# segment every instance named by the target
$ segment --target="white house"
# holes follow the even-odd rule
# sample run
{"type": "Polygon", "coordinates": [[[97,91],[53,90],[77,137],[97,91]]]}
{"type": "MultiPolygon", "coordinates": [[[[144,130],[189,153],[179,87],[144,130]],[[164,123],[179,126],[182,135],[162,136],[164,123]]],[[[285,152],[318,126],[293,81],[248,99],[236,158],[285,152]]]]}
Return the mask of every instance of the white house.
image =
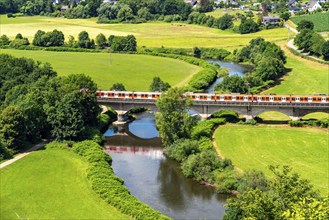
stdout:
{"type": "Polygon", "coordinates": [[[314,0],[312,0],[309,2],[308,11],[311,12],[319,8],[322,8],[318,1],[314,0]]]}

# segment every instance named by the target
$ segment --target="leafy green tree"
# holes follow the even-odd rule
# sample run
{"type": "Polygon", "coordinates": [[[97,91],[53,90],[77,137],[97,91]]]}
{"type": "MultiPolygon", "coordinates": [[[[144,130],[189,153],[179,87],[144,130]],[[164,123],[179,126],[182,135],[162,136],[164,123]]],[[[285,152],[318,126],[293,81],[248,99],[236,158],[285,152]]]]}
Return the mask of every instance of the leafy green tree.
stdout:
{"type": "Polygon", "coordinates": [[[225,92],[232,93],[240,93],[244,94],[248,92],[248,87],[246,81],[241,77],[234,75],[232,76],[228,76],[224,77],[223,81],[217,84],[215,89],[217,90],[215,91],[221,91],[225,93],[225,92]]]}
{"type": "Polygon", "coordinates": [[[88,9],[88,13],[90,17],[95,17],[99,14],[97,14],[97,10],[103,2],[103,0],[88,0],[86,1],[87,3],[88,9]]]}
{"type": "Polygon", "coordinates": [[[247,19],[246,21],[242,22],[241,23],[239,26],[239,32],[242,34],[253,33],[258,31],[259,30],[259,26],[256,22],[251,19],[247,19]]]}
{"type": "Polygon", "coordinates": [[[280,14],[280,18],[284,20],[285,21],[289,20],[290,16],[291,15],[289,11],[285,11],[281,13],[280,14]]]}
{"type": "Polygon", "coordinates": [[[122,22],[123,21],[128,21],[134,19],[134,15],[132,9],[127,5],[123,5],[125,6],[122,6],[118,12],[117,16],[118,20],[122,22]]]}
{"type": "Polygon", "coordinates": [[[155,92],[162,92],[167,91],[170,87],[169,83],[166,83],[162,81],[159,77],[154,77],[151,85],[150,86],[150,91],[155,92]]]}
{"type": "Polygon", "coordinates": [[[146,21],[151,20],[152,20],[152,16],[153,17],[151,13],[150,13],[148,8],[144,7],[140,9],[139,9],[137,13],[137,15],[138,17],[146,20],[146,21]]]}
{"type": "Polygon", "coordinates": [[[121,83],[114,83],[110,89],[110,90],[121,91],[126,91],[125,86],[121,83]]]}
{"type": "Polygon", "coordinates": [[[194,57],[200,58],[201,56],[201,51],[198,47],[194,47],[193,49],[193,53],[194,57]]]}
{"type": "Polygon", "coordinates": [[[103,48],[107,45],[107,41],[105,36],[103,36],[105,35],[101,33],[97,35],[96,38],[96,43],[98,47],[103,48]]]}
{"type": "Polygon", "coordinates": [[[78,38],[78,46],[82,48],[93,48],[94,44],[93,46],[92,43],[89,37],[89,36],[88,32],[84,31],[83,31],[79,33],[78,38]]]}
{"type": "Polygon", "coordinates": [[[23,39],[23,37],[21,33],[18,33],[15,37],[15,39],[23,39]]]}
{"type": "Polygon", "coordinates": [[[217,24],[219,29],[224,30],[225,30],[233,26],[233,16],[228,14],[226,14],[224,15],[217,20],[217,24]]]}
{"type": "Polygon", "coordinates": [[[325,39],[319,34],[315,32],[316,33],[313,33],[311,38],[310,41],[311,42],[310,51],[315,54],[320,55],[322,54],[322,46],[325,41],[325,39]]]}
{"type": "Polygon", "coordinates": [[[258,76],[264,81],[270,80],[274,80],[283,73],[285,69],[282,61],[272,57],[263,57],[259,62],[257,66],[254,70],[253,73],[257,76],[258,76]]]}
{"type": "Polygon", "coordinates": [[[26,129],[25,124],[27,123],[26,118],[21,109],[16,106],[8,106],[1,112],[0,117],[0,139],[3,144],[7,146],[11,149],[18,149],[22,147],[24,147],[23,144],[26,139],[26,129]]]}
{"type": "Polygon", "coordinates": [[[199,142],[195,140],[185,139],[180,139],[176,141],[171,145],[165,148],[165,152],[169,157],[174,159],[180,162],[186,160],[189,156],[190,155],[195,154],[200,152],[199,146],[199,142]]]}
{"type": "Polygon", "coordinates": [[[302,20],[298,23],[297,28],[297,29],[299,32],[305,29],[312,30],[314,29],[314,23],[310,21],[306,20],[302,20]]]}
{"type": "Polygon", "coordinates": [[[312,45],[311,39],[314,33],[314,31],[310,29],[302,29],[299,34],[298,33],[294,40],[294,44],[300,49],[306,52],[309,52],[312,45]]]}
{"type": "Polygon", "coordinates": [[[43,38],[42,40],[42,36],[47,32],[41,31],[43,30],[38,30],[34,36],[32,44],[36,46],[44,46],[45,44],[43,38]]]}
{"type": "Polygon", "coordinates": [[[321,51],[323,56],[327,59],[329,58],[329,40],[325,41],[322,45],[321,51]]]}
{"type": "Polygon", "coordinates": [[[0,46],[5,46],[10,44],[10,40],[9,39],[6,35],[2,35],[0,38],[0,46]]]}
{"type": "Polygon", "coordinates": [[[159,114],[156,115],[156,120],[160,135],[162,139],[164,146],[169,146],[177,140],[181,138],[187,138],[190,136],[190,132],[193,125],[193,120],[188,114],[188,109],[192,103],[182,95],[183,91],[182,89],[174,88],[170,88],[167,92],[162,94],[160,98],[158,98],[156,104],[159,110],[159,114]]]}

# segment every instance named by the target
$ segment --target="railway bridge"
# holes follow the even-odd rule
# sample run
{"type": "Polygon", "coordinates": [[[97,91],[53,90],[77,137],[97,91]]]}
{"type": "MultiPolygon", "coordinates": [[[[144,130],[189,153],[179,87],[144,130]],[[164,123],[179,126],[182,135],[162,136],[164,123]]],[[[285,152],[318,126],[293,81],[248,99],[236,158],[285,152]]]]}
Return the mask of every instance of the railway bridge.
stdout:
{"type": "MultiPolygon", "coordinates": [[[[201,118],[205,119],[210,116],[214,113],[220,110],[232,110],[244,116],[247,120],[251,120],[256,116],[264,112],[272,111],[276,111],[285,114],[291,118],[291,120],[298,120],[304,116],[310,113],[316,112],[320,112],[329,113],[329,103],[310,103],[306,102],[294,103],[285,102],[287,103],[279,102],[237,102],[215,101],[193,101],[192,105],[190,109],[198,114],[201,118]]],[[[152,111],[157,112],[158,110],[156,106],[156,100],[152,99],[136,99],[114,98],[110,98],[96,97],[99,104],[111,107],[118,112],[118,119],[117,123],[124,123],[125,119],[125,114],[130,110],[134,108],[140,107],[144,107],[152,111]]]]}

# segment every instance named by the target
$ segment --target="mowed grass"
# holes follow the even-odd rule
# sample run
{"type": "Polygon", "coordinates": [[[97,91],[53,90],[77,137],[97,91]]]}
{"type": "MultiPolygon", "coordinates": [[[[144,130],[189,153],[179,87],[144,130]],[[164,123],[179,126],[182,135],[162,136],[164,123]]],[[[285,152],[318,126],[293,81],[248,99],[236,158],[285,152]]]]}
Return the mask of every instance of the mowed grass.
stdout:
{"type": "Polygon", "coordinates": [[[299,22],[303,20],[307,20],[313,22],[314,24],[314,30],[318,32],[329,31],[329,12],[326,12],[322,13],[318,13],[306,15],[304,15],[292,17],[289,19],[292,20],[297,26],[299,22]]]}
{"type": "Polygon", "coordinates": [[[287,62],[285,65],[285,67],[291,70],[282,78],[280,83],[276,86],[269,89],[261,93],[263,94],[271,94],[269,93],[278,94],[329,94],[329,65],[322,64],[304,59],[293,54],[288,50],[286,48],[285,43],[281,43],[280,46],[284,51],[287,56],[287,62]]]}
{"type": "Polygon", "coordinates": [[[229,125],[219,127],[214,134],[215,140],[220,151],[223,156],[232,160],[233,164],[242,170],[255,169],[263,171],[266,175],[270,176],[273,174],[268,170],[268,165],[288,165],[292,167],[294,171],[300,174],[302,178],[309,179],[314,186],[324,195],[329,193],[329,134],[327,130],[323,130],[312,128],[295,128],[279,126],[245,126],[229,125]]]}
{"type": "Polygon", "coordinates": [[[0,219],[130,219],[129,217],[119,212],[118,210],[102,201],[92,190],[86,178],[87,163],[78,156],[71,152],[63,150],[44,150],[35,152],[16,162],[0,170],[0,178],[1,182],[0,191],[0,219]]]}
{"type": "Polygon", "coordinates": [[[275,42],[285,40],[288,32],[286,28],[281,28],[261,31],[257,33],[241,35],[228,30],[223,31],[218,29],[205,27],[198,25],[192,25],[184,23],[176,23],[154,22],[139,24],[96,24],[97,18],[87,19],[72,19],[45,17],[41,16],[25,17],[20,17],[8,19],[5,15],[1,15],[1,25],[0,23],[1,34],[5,34],[12,39],[19,33],[29,38],[31,42],[37,30],[51,31],[54,29],[62,30],[66,37],[72,34],[76,39],[79,33],[84,30],[88,32],[93,39],[101,32],[107,36],[112,35],[126,35],[131,34],[136,35],[138,46],[159,47],[191,48],[196,46],[203,47],[221,47],[228,48],[244,46],[248,44],[250,40],[256,37],[262,37],[270,41],[275,42]]]}
{"type": "Polygon", "coordinates": [[[183,86],[191,78],[194,73],[198,72],[201,68],[183,61],[167,58],[143,55],[121,54],[97,53],[71,52],[32,51],[16,50],[9,50],[1,50],[0,53],[6,53],[18,57],[26,57],[45,62],[49,62],[59,76],[63,76],[76,73],[84,73],[90,76],[97,84],[99,89],[108,90],[115,83],[119,82],[124,84],[126,89],[132,91],[148,91],[149,87],[152,82],[153,77],[157,76],[172,86],[183,86]]]}

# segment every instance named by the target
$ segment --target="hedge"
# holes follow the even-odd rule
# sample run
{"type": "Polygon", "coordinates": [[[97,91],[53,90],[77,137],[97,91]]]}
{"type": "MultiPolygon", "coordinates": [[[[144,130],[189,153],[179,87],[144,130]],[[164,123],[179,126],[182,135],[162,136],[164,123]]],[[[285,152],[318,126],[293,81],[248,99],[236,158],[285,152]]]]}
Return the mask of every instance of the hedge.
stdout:
{"type": "Polygon", "coordinates": [[[213,130],[219,125],[225,124],[226,122],[227,121],[223,118],[217,118],[208,120],[204,121],[200,121],[192,130],[191,135],[192,138],[198,140],[202,137],[206,137],[210,139],[212,136],[213,130]]]}
{"type": "Polygon", "coordinates": [[[87,177],[90,183],[93,190],[104,200],[124,213],[131,216],[136,219],[155,219],[153,220],[162,219],[170,219],[170,218],[153,209],[149,206],[141,202],[130,194],[129,190],[123,185],[123,180],[115,176],[111,166],[112,159],[109,155],[104,152],[101,146],[96,143],[92,141],[84,141],[77,143],[73,144],[72,150],[77,154],[83,157],[89,162],[89,166],[87,170],[87,177]]]}

